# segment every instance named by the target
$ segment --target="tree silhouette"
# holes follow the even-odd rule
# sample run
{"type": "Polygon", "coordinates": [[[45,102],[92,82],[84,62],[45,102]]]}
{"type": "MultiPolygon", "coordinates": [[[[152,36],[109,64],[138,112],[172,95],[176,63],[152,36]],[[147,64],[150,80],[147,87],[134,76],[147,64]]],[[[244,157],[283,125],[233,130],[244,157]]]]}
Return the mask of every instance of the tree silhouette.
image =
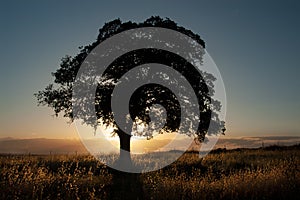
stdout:
{"type": "MultiPolygon", "coordinates": [[[[183,112],[190,112],[183,110],[179,102],[179,98],[187,98],[183,95],[176,95],[166,87],[159,84],[150,83],[136,89],[132,95],[129,102],[129,110],[132,121],[136,124],[150,125],[151,119],[149,109],[158,104],[165,108],[166,114],[166,120],[164,125],[160,132],[161,133],[178,131],[180,125],[186,126],[184,134],[195,137],[196,141],[203,142],[207,134],[213,134],[224,133],[225,129],[224,122],[219,119],[218,114],[221,108],[220,102],[212,98],[214,82],[216,79],[213,75],[203,72],[201,75],[190,62],[174,53],[159,49],[152,48],[138,49],[127,53],[114,60],[107,68],[104,72],[101,80],[99,81],[94,99],[90,99],[94,104],[98,125],[83,111],[90,108],[82,108],[82,112],[74,116],[72,104],[72,93],[76,76],[81,65],[95,47],[107,39],[121,32],[137,28],[148,27],[160,27],[174,30],[188,36],[205,48],[205,43],[199,36],[191,31],[179,26],[173,21],[167,18],[163,19],[159,17],[151,17],[142,23],[126,22],[117,19],[107,23],[99,30],[99,34],[95,42],[84,47],[80,47],[80,53],[73,57],[69,56],[65,56],[61,61],[60,68],[52,74],[55,78],[54,83],[44,88],[46,89],[35,94],[39,105],[44,105],[52,107],[57,117],[60,112],[72,121],[76,118],[81,118],[87,124],[95,127],[99,125],[109,126],[114,128],[114,132],[120,139],[120,163],[131,162],[130,153],[130,139],[132,135],[136,135],[150,139],[153,137],[153,132],[149,131],[140,132],[134,131],[134,124],[128,124],[128,130],[132,133],[129,134],[118,126],[115,120],[111,104],[113,92],[119,79],[125,74],[136,67],[149,63],[156,63],[169,66],[177,71],[188,81],[197,97],[198,113],[185,113],[193,120],[199,122],[195,132],[190,132],[190,121],[180,124],[183,121],[182,116],[183,112]],[[197,118],[195,114],[201,114],[201,119],[197,118]]],[[[143,73],[139,72],[135,78],[143,78],[143,73]]],[[[180,87],[180,83],[177,83],[177,87],[180,87]]],[[[142,68],[147,71],[148,67],[142,68]]],[[[163,117],[158,114],[157,117],[163,117]]],[[[80,91],[84,94],[85,91],[80,91]]]]}

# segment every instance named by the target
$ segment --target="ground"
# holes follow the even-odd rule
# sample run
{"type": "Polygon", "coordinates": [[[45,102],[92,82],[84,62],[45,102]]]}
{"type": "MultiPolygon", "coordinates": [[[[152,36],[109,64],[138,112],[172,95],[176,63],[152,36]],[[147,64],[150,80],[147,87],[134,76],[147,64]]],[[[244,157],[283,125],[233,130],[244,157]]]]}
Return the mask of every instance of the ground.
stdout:
{"type": "Polygon", "coordinates": [[[237,149],[233,150],[219,149],[212,152],[204,158],[200,159],[197,152],[187,152],[174,163],[160,170],[153,172],[133,175],[120,173],[105,166],[91,156],[87,155],[10,155],[6,154],[0,156],[0,199],[122,199],[140,198],[145,199],[297,199],[300,194],[300,144],[290,147],[281,147],[275,146],[257,149],[237,149]]]}

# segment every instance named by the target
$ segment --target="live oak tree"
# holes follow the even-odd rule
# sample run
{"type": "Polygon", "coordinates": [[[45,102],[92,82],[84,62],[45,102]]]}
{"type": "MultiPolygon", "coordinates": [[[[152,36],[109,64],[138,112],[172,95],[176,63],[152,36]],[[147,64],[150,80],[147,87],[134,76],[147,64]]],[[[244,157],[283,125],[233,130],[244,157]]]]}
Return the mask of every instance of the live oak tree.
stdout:
{"type": "MultiPolygon", "coordinates": [[[[117,82],[125,73],[138,66],[148,63],[159,63],[173,68],[186,78],[192,87],[197,97],[199,108],[200,119],[196,118],[199,122],[196,132],[192,133],[187,130],[184,134],[194,137],[196,141],[203,142],[207,134],[213,134],[224,133],[225,129],[224,122],[220,120],[218,114],[221,108],[220,102],[212,98],[215,78],[213,75],[204,72],[200,75],[192,64],[188,62],[183,58],[173,53],[159,49],[148,49],[138,49],[125,54],[113,61],[104,73],[105,79],[101,79],[105,84],[100,82],[97,88],[94,102],[98,125],[102,125],[114,128],[113,134],[118,136],[120,140],[120,160],[130,160],[130,139],[133,134],[150,139],[154,136],[151,132],[138,133],[133,131],[132,134],[125,133],[118,125],[114,118],[111,105],[112,94],[117,82]],[[111,81],[107,85],[107,80],[111,81]]],[[[192,38],[205,49],[205,43],[199,36],[191,31],[179,26],[173,21],[167,18],[163,19],[159,17],[151,17],[142,23],[126,22],[122,22],[118,19],[108,22],[99,30],[99,34],[95,42],[84,47],[80,47],[80,52],[75,56],[66,56],[62,58],[60,68],[52,74],[55,78],[54,83],[49,85],[42,91],[35,93],[39,105],[44,105],[52,107],[57,117],[59,113],[63,113],[63,116],[69,118],[73,121],[75,117],[82,118],[86,124],[95,126],[85,114],[74,116],[72,108],[72,91],[74,82],[78,71],[81,65],[94,48],[102,42],[111,37],[124,31],[144,27],[159,27],[171,29],[184,34],[192,38]]],[[[165,108],[166,114],[166,121],[160,133],[173,132],[178,131],[180,125],[182,112],[178,99],[183,97],[174,95],[171,90],[164,86],[157,84],[147,84],[137,89],[133,94],[129,103],[129,110],[132,121],[141,123],[146,125],[150,123],[151,119],[149,113],[151,106],[158,104],[165,108]]]]}

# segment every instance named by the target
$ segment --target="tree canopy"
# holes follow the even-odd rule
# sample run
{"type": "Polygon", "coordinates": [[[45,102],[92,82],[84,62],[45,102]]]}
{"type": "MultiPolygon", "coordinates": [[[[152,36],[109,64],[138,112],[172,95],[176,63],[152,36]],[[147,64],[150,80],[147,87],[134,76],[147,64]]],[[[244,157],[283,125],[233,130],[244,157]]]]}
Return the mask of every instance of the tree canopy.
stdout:
{"type": "MultiPolygon", "coordinates": [[[[220,102],[212,98],[214,82],[217,79],[211,74],[203,72],[201,76],[192,64],[183,58],[171,52],[159,49],[149,48],[145,49],[139,49],[126,53],[112,62],[103,73],[103,82],[110,80],[110,84],[103,84],[99,83],[94,100],[97,119],[99,124],[114,127],[114,133],[121,135],[119,128],[115,121],[111,106],[111,100],[113,91],[119,79],[127,72],[138,66],[149,63],[157,63],[172,67],[187,79],[196,94],[200,117],[199,122],[196,133],[184,132],[190,136],[195,136],[198,141],[203,141],[206,134],[213,134],[224,133],[225,129],[224,122],[220,120],[218,114],[221,108],[220,102]]],[[[73,121],[75,117],[72,108],[72,95],[73,85],[80,66],[96,46],[107,39],[121,32],[137,28],[146,27],[160,27],[174,30],[186,35],[194,40],[205,49],[205,43],[200,36],[185,28],[178,25],[168,18],[164,19],[157,16],[148,19],[140,23],[130,22],[123,22],[119,19],[108,22],[103,27],[99,29],[99,33],[95,42],[89,45],[83,47],[79,47],[80,51],[76,56],[64,56],[61,61],[60,68],[55,72],[51,74],[54,76],[54,84],[51,84],[44,89],[35,94],[39,104],[51,107],[57,116],[61,112],[66,117],[73,121]]],[[[149,116],[149,108],[157,103],[166,109],[166,122],[163,128],[164,132],[174,132],[178,130],[181,121],[182,111],[178,98],[183,98],[173,94],[171,90],[164,86],[157,84],[146,84],[135,91],[130,99],[129,106],[130,117],[134,121],[138,120],[146,125],[152,120],[149,116]]],[[[148,132],[139,134],[149,139],[152,138],[152,134],[148,132]]],[[[89,125],[94,125],[88,120],[83,121],[89,125]]],[[[191,112],[186,114],[192,115],[191,112]]]]}

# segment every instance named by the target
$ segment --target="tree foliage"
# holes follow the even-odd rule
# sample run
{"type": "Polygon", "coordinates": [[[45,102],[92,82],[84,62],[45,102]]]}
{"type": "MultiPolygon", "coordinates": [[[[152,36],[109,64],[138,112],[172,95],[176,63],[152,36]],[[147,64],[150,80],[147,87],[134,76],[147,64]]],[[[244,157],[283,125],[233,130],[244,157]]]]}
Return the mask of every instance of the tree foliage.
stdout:
{"type": "MultiPolygon", "coordinates": [[[[200,77],[195,69],[189,62],[175,54],[163,50],[153,49],[140,49],[128,53],[118,58],[105,70],[104,75],[113,82],[117,82],[124,74],[136,66],[148,63],[158,63],[170,66],[187,78],[198,98],[199,110],[201,117],[196,133],[192,134],[200,141],[203,141],[206,134],[217,134],[225,131],[224,122],[219,119],[218,112],[220,112],[221,106],[220,102],[212,98],[213,86],[213,82],[217,79],[212,75],[204,72],[200,77]],[[210,125],[210,132],[207,131],[210,125]]],[[[79,48],[80,52],[75,56],[66,56],[62,58],[60,68],[55,72],[51,74],[54,76],[54,84],[51,84],[44,89],[35,94],[39,105],[43,105],[51,107],[57,116],[61,113],[72,121],[75,119],[72,110],[72,88],[78,71],[81,65],[94,48],[102,42],[111,37],[117,34],[127,30],[144,27],[160,27],[174,30],[184,34],[192,38],[205,49],[205,43],[200,36],[185,28],[177,25],[175,22],[167,18],[163,19],[156,16],[148,19],[141,23],[130,22],[123,22],[119,19],[114,20],[107,23],[99,30],[98,36],[95,42],[89,45],[79,48]]],[[[168,88],[155,84],[149,84],[137,89],[131,97],[129,107],[130,113],[130,117],[134,120],[138,119],[147,125],[150,121],[148,109],[155,104],[161,104],[166,110],[167,116],[166,123],[163,130],[167,132],[177,131],[181,120],[181,112],[179,103],[177,97],[168,88]]],[[[120,136],[118,127],[114,119],[111,107],[111,94],[116,84],[109,85],[100,83],[97,88],[95,101],[96,115],[102,125],[111,126],[115,126],[115,132],[120,136]]],[[[151,139],[151,134],[141,134],[151,139]]],[[[186,132],[187,135],[192,135],[190,132],[186,132]]],[[[87,125],[90,122],[85,121],[87,125]]]]}

